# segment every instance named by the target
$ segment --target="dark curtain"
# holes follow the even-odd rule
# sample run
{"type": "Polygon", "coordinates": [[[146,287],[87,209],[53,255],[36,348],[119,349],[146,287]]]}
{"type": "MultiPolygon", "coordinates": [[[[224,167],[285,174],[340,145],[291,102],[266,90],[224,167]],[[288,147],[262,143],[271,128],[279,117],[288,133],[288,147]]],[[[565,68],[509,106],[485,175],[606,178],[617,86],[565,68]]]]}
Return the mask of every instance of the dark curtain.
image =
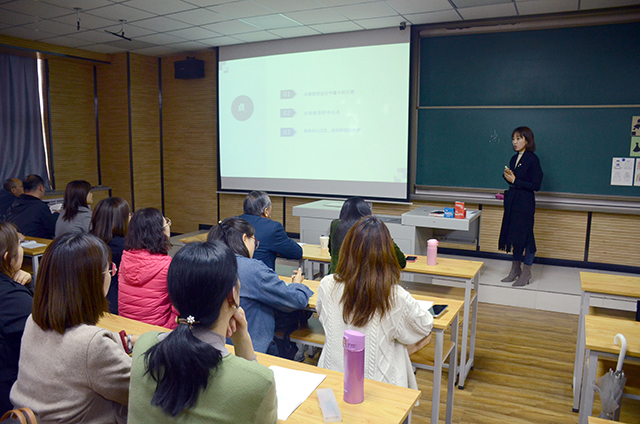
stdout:
{"type": "Polygon", "coordinates": [[[46,188],[50,188],[49,178],[47,170],[41,118],[38,86],[37,59],[0,54],[0,185],[7,178],[23,178],[30,174],[38,174],[45,180],[46,188]]]}

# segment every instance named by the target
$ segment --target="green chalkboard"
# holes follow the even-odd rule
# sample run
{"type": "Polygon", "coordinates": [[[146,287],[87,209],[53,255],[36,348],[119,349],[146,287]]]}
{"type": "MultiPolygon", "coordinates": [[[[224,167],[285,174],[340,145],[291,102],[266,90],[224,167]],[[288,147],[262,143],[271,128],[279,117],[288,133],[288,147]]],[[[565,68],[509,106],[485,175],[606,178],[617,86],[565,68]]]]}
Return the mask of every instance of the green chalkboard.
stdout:
{"type": "Polygon", "coordinates": [[[586,27],[425,38],[421,39],[416,185],[505,190],[502,172],[514,153],[511,144],[511,132],[516,126],[526,125],[533,129],[544,176],[541,191],[595,195],[640,196],[640,187],[614,186],[610,184],[613,157],[630,157],[632,116],[640,116],[640,23],[586,27]]]}

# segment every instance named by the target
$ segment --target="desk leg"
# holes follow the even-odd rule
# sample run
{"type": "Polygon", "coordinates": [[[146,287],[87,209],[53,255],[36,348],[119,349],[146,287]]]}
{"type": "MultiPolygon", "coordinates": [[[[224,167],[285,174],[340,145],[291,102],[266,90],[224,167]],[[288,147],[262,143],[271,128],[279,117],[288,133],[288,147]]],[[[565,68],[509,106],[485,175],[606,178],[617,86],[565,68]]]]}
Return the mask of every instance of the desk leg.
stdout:
{"type": "Polygon", "coordinates": [[[595,384],[598,359],[598,352],[587,349],[586,354],[588,363],[584,364],[585,368],[584,371],[582,393],[580,405],[579,424],[588,424],[588,417],[592,415],[593,409],[594,394],[595,392],[594,388],[595,384]]]}
{"type": "Polygon", "coordinates": [[[447,392],[446,421],[446,424],[452,424],[453,405],[455,386],[455,382],[457,371],[456,367],[457,365],[458,330],[459,326],[459,315],[457,315],[453,321],[451,327],[451,339],[454,343],[453,349],[450,354],[449,361],[448,379],[447,392]]]}
{"type": "Polygon", "coordinates": [[[431,424],[438,424],[439,416],[439,408],[440,398],[441,382],[443,362],[442,358],[444,341],[444,330],[440,329],[436,329],[435,332],[436,340],[435,348],[433,384],[432,397],[431,424]]]}
{"type": "Polygon", "coordinates": [[[467,360],[467,348],[469,329],[469,319],[471,291],[471,286],[473,279],[466,280],[465,289],[465,295],[463,319],[463,326],[460,359],[458,385],[459,389],[463,389],[467,375],[471,367],[471,359],[467,360]]]}
{"type": "Polygon", "coordinates": [[[33,287],[35,287],[36,277],[37,277],[37,273],[39,266],[39,255],[36,255],[32,256],[32,269],[33,273],[32,277],[33,287]]]}
{"type": "Polygon", "coordinates": [[[582,291],[580,311],[579,322],[576,346],[576,350],[573,377],[573,412],[578,412],[580,403],[580,396],[585,355],[585,316],[589,313],[590,293],[582,291]]]}

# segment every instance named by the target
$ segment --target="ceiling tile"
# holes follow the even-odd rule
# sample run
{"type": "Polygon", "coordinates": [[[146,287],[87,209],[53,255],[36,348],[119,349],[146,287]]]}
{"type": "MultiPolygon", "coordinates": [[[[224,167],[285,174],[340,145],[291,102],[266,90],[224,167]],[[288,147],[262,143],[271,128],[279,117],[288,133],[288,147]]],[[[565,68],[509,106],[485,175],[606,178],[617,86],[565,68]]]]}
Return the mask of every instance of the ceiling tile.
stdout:
{"type": "Polygon", "coordinates": [[[548,13],[555,13],[579,10],[580,0],[538,0],[536,1],[517,2],[516,5],[519,15],[543,14],[548,13]]]}
{"type": "MultiPolygon", "coordinates": [[[[80,12],[80,29],[96,29],[101,28],[112,25],[115,23],[118,23],[118,20],[112,19],[108,19],[88,14],[88,13],[80,12]]],[[[72,14],[52,19],[58,22],[76,27],[78,18],[76,14],[72,14]]]]}
{"type": "Polygon", "coordinates": [[[398,28],[401,22],[405,21],[404,17],[398,16],[394,17],[390,17],[378,18],[370,19],[356,20],[354,22],[366,29],[370,29],[389,28],[393,27],[398,28]]]}
{"type": "Polygon", "coordinates": [[[38,21],[38,18],[35,16],[28,15],[21,13],[17,13],[0,7],[0,22],[12,25],[19,25],[38,21]]]}
{"type": "Polygon", "coordinates": [[[201,7],[208,7],[221,4],[229,3],[237,1],[238,0],[183,0],[184,2],[192,4],[201,7]]]}
{"type": "Polygon", "coordinates": [[[317,31],[305,26],[300,26],[302,27],[297,27],[277,29],[271,30],[269,31],[283,38],[292,38],[308,36],[321,34],[317,31]]]}
{"type": "Polygon", "coordinates": [[[209,9],[195,9],[197,10],[192,10],[169,15],[173,19],[187,23],[191,25],[204,25],[216,22],[224,21],[229,19],[228,17],[209,9]]]}
{"type": "Polygon", "coordinates": [[[264,30],[301,26],[301,24],[283,15],[279,14],[275,14],[271,15],[255,17],[252,17],[240,19],[240,21],[257,27],[264,30]]]}
{"type": "Polygon", "coordinates": [[[101,7],[113,4],[111,1],[107,0],[40,0],[41,3],[46,3],[72,10],[75,14],[74,7],[80,7],[85,10],[101,7]]]}
{"type": "Polygon", "coordinates": [[[83,40],[82,39],[69,36],[61,36],[57,37],[52,37],[41,40],[47,43],[52,44],[76,48],[77,47],[84,46],[90,44],[83,40]]]}
{"type": "Polygon", "coordinates": [[[458,11],[464,20],[482,19],[516,15],[516,11],[514,3],[495,5],[474,7],[458,9],[458,11]]]}
{"type": "Polygon", "coordinates": [[[2,30],[3,35],[20,38],[32,40],[40,40],[52,37],[54,35],[46,32],[36,31],[32,29],[21,27],[10,27],[2,30]]]}
{"type": "Polygon", "coordinates": [[[124,19],[128,22],[154,17],[154,14],[120,4],[113,4],[113,5],[91,10],[85,13],[92,15],[114,20],[124,19]]]}
{"type": "Polygon", "coordinates": [[[71,26],[67,25],[51,20],[41,20],[41,21],[28,24],[21,26],[24,28],[30,29],[38,31],[42,31],[58,35],[64,35],[73,33],[77,31],[76,26],[71,26]]]}
{"type": "Polygon", "coordinates": [[[137,40],[131,40],[131,41],[123,39],[116,39],[116,40],[104,43],[103,44],[115,47],[124,49],[128,51],[132,51],[132,50],[145,48],[154,46],[155,44],[137,40]]]}
{"type": "Polygon", "coordinates": [[[155,57],[172,55],[182,52],[177,48],[172,48],[168,46],[157,46],[141,49],[136,49],[134,53],[155,57]]]}
{"type": "Polygon", "coordinates": [[[499,4],[512,3],[514,0],[451,0],[457,8],[463,8],[474,7],[487,6],[499,4]]]}
{"type": "Polygon", "coordinates": [[[212,7],[207,9],[221,13],[231,18],[237,19],[257,16],[268,15],[274,13],[270,10],[257,4],[244,0],[236,2],[224,4],[212,7]]]}
{"type": "Polygon", "coordinates": [[[445,22],[452,22],[461,21],[462,19],[458,13],[454,10],[449,10],[445,11],[427,13],[409,14],[403,15],[410,23],[414,25],[423,24],[429,24],[445,22]]]}
{"type": "Polygon", "coordinates": [[[310,27],[324,34],[329,33],[333,33],[353,31],[362,30],[362,27],[350,21],[344,21],[346,22],[332,23],[327,24],[311,25],[310,27]]]}
{"type": "Polygon", "coordinates": [[[188,41],[186,42],[177,43],[169,45],[171,46],[178,49],[183,52],[190,51],[198,51],[203,50],[209,47],[209,46],[199,42],[195,41],[188,41]]]}
{"type": "Polygon", "coordinates": [[[187,23],[179,21],[165,17],[156,17],[148,19],[142,20],[137,21],[132,25],[143,28],[156,32],[163,32],[177,30],[189,27],[190,25],[187,23]]]}
{"type": "Polygon", "coordinates": [[[324,6],[314,0],[297,0],[293,1],[289,0],[252,0],[252,2],[258,4],[271,10],[275,12],[281,13],[295,11],[300,11],[312,9],[318,9],[324,6]]]}
{"type": "Polygon", "coordinates": [[[274,34],[272,34],[266,31],[258,31],[258,32],[239,34],[233,37],[246,42],[256,42],[272,40],[276,39],[280,39],[280,37],[274,34]]]}
{"type": "Polygon", "coordinates": [[[188,40],[197,40],[215,37],[216,36],[223,35],[218,33],[211,31],[202,27],[193,27],[169,32],[165,34],[176,36],[188,40]]]}
{"type": "MultiPolygon", "coordinates": [[[[101,29],[93,31],[85,31],[78,34],[71,34],[74,38],[78,38],[83,40],[86,44],[103,43],[112,41],[115,39],[113,35],[108,33],[101,29]]],[[[124,34],[129,37],[131,34],[124,34]]],[[[113,31],[115,32],[120,31],[119,30],[113,31]]]]}
{"type": "Polygon", "coordinates": [[[320,3],[326,6],[330,7],[348,5],[353,4],[370,3],[379,2],[379,0],[374,1],[370,0],[316,0],[320,3]]]}
{"type": "Polygon", "coordinates": [[[46,19],[61,16],[75,12],[74,10],[34,0],[17,0],[15,1],[6,3],[2,3],[2,8],[16,12],[20,12],[46,19]]]}
{"type": "Polygon", "coordinates": [[[581,0],[580,5],[580,10],[600,9],[625,6],[638,5],[640,4],[640,0],[581,0]]]}
{"type": "Polygon", "coordinates": [[[228,21],[216,23],[208,25],[205,25],[202,27],[220,34],[229,35],[258,31],[259,29],[254,26],[245,23],[241,21],[232,20],[228,20],[228,21]]]}
{"type": "Polygon", "coordinates": [[[322,9],[319,9],[308,11],[290,12],[285,14],[290,18],[305,25],[330,23],[344,21],[348,19],[329,8],[322,9]]]}
{"type": "Polygon", "coordinates": [[[361,19],[365,19],[394,16],[398,14],[395,11],[382,2],[377,2],[373,3],[368,3],[331,8],[336,12],[352,20],[361,19]]]}
{"type": "Polygon", "coordinates": [[[151,12],[158,15],[164,15],[183,11],[196,8],[197,6],[192,5],[192,4],[174,0],[173,1],[143,0],[128,0],[125,5],[145,11],[151,12]]]}
{"type": "Polygon", "coordinates": [[[423,13],[447,10],[454,10],[454,9],[448,0],[431,0],[427,2],[423,0],[387,0],[386,4],[400,14],[408,14],[423,13]]]}
{"type": "Polygon", "coordinates": [[[230,45],[245,43],[245,42],[236,38],[227,36],[223,36],[205,40],[200,40],[198,41],[211,47],[217,46],[230,45]]]}
{"type": "Polygon", "coordinates": [[[158,45],[179,43],[184,41],[184,39],[170,35],[162,33],[156,33],[158,34],[153,34],[136,38],[138,40],[158,45]]]}
{"type": "Polygon", "coordinates": [[[83,46],[83,49],[100,53],[109,54],[114,54],[126,52],[127,50],[104,44],[95,44],[93,45],[83,46]]]}
{"type": "MultiPolygon", "coordinates": [[[[134,25],[130,24],[125,24],[124,28],[125,36],[130,38],[139,37],[156,33],[148,29],[138,27],[134,25]]],[[[117,33],[122,31],[122,26],[119,22],[118,24],[109,26],[107,27],[98,29],[98,31],[102,30],[102,31],[106,30],[117,33]]]]}

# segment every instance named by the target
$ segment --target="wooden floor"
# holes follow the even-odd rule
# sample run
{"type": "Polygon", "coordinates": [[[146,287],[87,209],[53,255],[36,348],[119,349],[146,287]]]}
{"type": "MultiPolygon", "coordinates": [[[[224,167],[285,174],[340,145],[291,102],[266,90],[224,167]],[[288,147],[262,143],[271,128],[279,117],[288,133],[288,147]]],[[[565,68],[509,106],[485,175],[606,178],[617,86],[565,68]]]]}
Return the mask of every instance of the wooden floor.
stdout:
{"type": "MultiPolygon", "coordinates": [[[[572,412],[572,379],[578,319],[575,315],[480,303],[478,316],[475,365],[468,377],[464,390],[455,389],[453,423],[511,424],[540,423],[574,424],[578,423],[578,414],[572,412]]],[[[422,395],[419,405],[413,410],[412,424],[428,423],[430,418],[432,385],[432,371],[418,370],[416,375],[422,395]]],[[[621,421],[630,424],[640,424],[640,402],[624,398],[621,421]]],[[[444,423],[446,395],[446,371],[443,377],[444,384],[441,394],[440,417],[444,423]]],[[[599,413],[600,407],[599,399],[596,394],[594,414],[599,413]]]]}

